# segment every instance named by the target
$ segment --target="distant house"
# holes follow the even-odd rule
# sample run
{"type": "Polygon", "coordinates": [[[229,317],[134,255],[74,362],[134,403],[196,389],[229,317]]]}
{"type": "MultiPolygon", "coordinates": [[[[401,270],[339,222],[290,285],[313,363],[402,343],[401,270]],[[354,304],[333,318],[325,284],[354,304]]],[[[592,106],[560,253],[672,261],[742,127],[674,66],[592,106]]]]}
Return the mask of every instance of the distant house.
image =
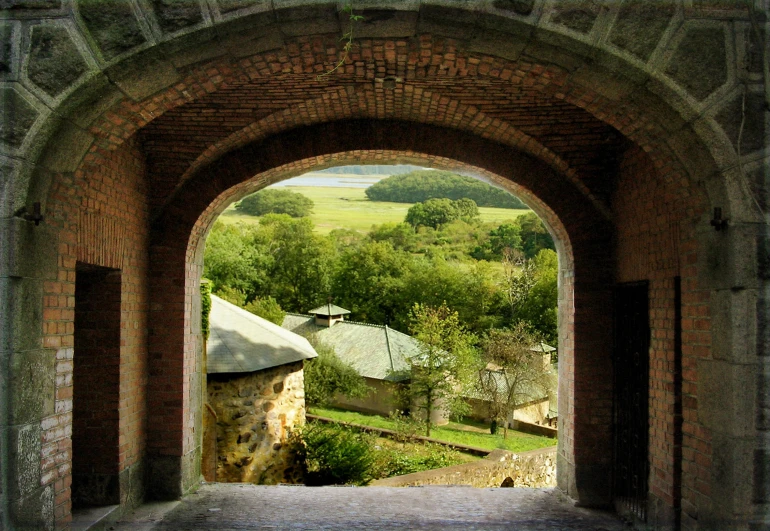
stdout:
{"type": "Polygon", "coordinates": [[[289,431],[305,422],[303,361],[318,356],[307,339],[212,295],[210,318],[210,334],[207,344],[207,431],[204,435],[203,475],[209,481],[269,484],[302,482],[286,444],[289,431]]]}
{"type": "MultiPolygon", "coordinates": [[[[507,420],[509,424],[515,427],[517,422],[522,422],[534,424],[551,425],[557,413],[551,408],[555,398],[542,388],[529,385],[520,391],[526,398],[520,401],[507,420]]],[[[470,392],[466,398],[472,409],[468,417],[480,420],[487,421],[491,420],[489,413],[489,401],[481,397],[478,392],[470,392]]],[[[492,383],[504,395],[508,393],[507,380],[503,374],[503,369],[490,363],[480,372],[479,377],[492,383]]],[[[551,370],[551,363],[552,353],[557,350],[553,347],[541,342],[528,350],[542,354],[543,363],[545,370],[551,370]]]]}
{"type": "Polygon", "coordinates": [[[408,360],[419,353],[420,345],[416,339],[385,326],[354,322],[343,320],[349,311],[332,304],[328,304],[309,311],[310,315],[287,314],[282,323],[282,327],[305,337],[313,337],[318,341],[332,348],[340,359],[352,366],[366,381],[373,391],[365,399],[349,399],[339,396],[333,405],[357,411],[387,415],[398,407],[394,394],[397,383],[407,380],[411,365],[408,360]]]}

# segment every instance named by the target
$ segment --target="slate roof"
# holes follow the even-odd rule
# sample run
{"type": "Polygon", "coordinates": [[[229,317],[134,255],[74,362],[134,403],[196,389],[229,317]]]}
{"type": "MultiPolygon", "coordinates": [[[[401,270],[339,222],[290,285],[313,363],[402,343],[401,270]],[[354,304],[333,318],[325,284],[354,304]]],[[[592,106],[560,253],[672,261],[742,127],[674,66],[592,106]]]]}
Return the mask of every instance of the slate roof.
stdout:
{"type": "Polygon", "coordinates": [[[317,357],[317,353],[306,339],[256,315],[212,295],[211,299],[210,326],[210,334],[207,344],[207,373],[236,373],[251,372],[278,366],[298,361],[317,357]]]}
{"type": "Polygon", "coordinates": [[[350,314],[350,311],[330,303],[324,305],[309,311],[308,313],[312,315],[319,314],[317,315],[328,316],[343,315],[350,314]]]}
{"type": "Polygon", "coordinates": [[[379,380],[398,381],[405,378],[392,375],[392,371],[403,371],[411,368],[408,360],[419,353],[420,345],[418,341],[410,336],[384,326],[348,321],[339,322],[330,327],[316,325],[312,316],[293,314],[287,314],[282,324],[284,328],[306,337],[314,335],[318,341],[334,349],[338,357],[353,367],[362,376],[379,380]]]}

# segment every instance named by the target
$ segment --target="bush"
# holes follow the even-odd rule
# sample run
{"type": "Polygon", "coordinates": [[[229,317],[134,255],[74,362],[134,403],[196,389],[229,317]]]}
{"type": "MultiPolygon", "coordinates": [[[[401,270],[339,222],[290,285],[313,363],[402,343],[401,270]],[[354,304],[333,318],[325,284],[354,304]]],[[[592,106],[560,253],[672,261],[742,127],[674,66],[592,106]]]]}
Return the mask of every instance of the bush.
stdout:
{"type": "Polygon", "coordinates": [[[314,205],[312,200],[299,193],[278,189],[265,189],[246,197],[236,204],[236,209],[245,213],[257,216],[260,216],[271,213],[280,214],[286,214],[292,217],[297,218],[306,216],[310,214],[314,205]]]}
{"type": "Polygon", "coordinates": [[[398,449],[383,450],[378,460],[377,469],[377,475],[382,478],[402,475],[451,466],[460,462],[459,453],[442,445],[433,443],[425,443],[422,454],[410,454],[398,449]]]}
{"type": "Polygon", "coordinates": [[[328,346],[311,341],[319,356],[305,362],[304,370],[305,396],[306,403],[310,406],[323,406],[328,404],[333,400],[335,395],[340,394],[349,398],[363,398],[369,394],[370,389],[365,380],[357,371],[336,356],[333,350],[328,346]]]}
{"type": "Polygon", "coordinates": [[[292,443],[297,456],[305,469],[305,484],[313,486],[343,484],[366,485],[374,478],[373,466],[375,462],[374,436],[354,429],[336,424],[308,423],[303,429],[292,437],[292,443]]]}
{"type": "Polygon", "coordinates": [[[244,309],[271,322],[280,326],[281,325],[286,314],[274,298],[270,296],[262,298],[257,298],[250,302],[244,305],[244,309]]]}

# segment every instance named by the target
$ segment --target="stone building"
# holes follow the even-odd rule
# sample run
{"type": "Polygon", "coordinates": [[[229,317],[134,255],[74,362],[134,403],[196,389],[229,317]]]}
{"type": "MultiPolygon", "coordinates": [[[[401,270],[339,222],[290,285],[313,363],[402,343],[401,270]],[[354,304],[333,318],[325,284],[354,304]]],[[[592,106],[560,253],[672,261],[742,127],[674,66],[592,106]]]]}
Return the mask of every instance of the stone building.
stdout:
{"type": "Polygon", "coordinates": [[[203,245],[210,226],[227,205],[265,186],[313,170],[352,164],[408,163],[483,177],[518,195],[544,220],[556,243],[559,260],[559,428],[557,482],[563,492],[582,506],[616,506],[654,529],[762,529],[770,525],[770,231],[767,211],[770,194],[770,25],[767,0],[558,1],[356,0],[356,20],[332,1],[193,0],[161,1],[12,0],[4,2],[0,26],[0,349],[0,519],[5,528],[63,529],[71,520],[74,485],[111,485],[102,503],[128,508],[148,499],[177,499],[199,485],[205,380],[199,319],[203,245]],[[111,305],[111,311],[88,311],[95,295],[111,305]],[[99,333],[103,352],[89,351],[89,338],[99,333]]]}
{"type": "Polygon", "coordinates": [[[349,321],[344,320],[344,315],[351,312],[333,305],[329,308],[325,305],[304,315],[288,313],[283,320],[282,327],[305,337],[310,337],[332,348],[340,359],[355,369],[365,380],[371,391],[367,397],[361,399],[338,396],[331,405],[363,412],[387,415],[401,406],[397,403],[396,386],[407,378],[411,366],[409,360],[419,352],[419,343],[410,336],[385,326],[349,321]]]}
{"type": "Polygon", "coordinates": [[[207,344],[207,398],[213,420],[208,442],[215,455],[208,457],[205,446],[203,456],[204,476],[211,481],[230,482],[245,482],[259,484],[301,483],[302,479],[287,441],[292,430],[305,424],[303,362],[318,356],[307,340],[264,319],[212,295],[210,318],[210,334],[207,344]]]}

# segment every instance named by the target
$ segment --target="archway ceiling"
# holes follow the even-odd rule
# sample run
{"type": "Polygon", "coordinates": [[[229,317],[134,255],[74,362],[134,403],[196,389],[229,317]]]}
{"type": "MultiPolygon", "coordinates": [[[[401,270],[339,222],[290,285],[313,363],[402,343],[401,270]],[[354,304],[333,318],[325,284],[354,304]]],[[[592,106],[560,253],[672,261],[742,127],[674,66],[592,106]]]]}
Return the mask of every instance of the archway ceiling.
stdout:
{"type": "MultiPolygon", "coordinates": [[[[316,54],[302,58],[302,73],[268,72],[252,79],[241,73],[221,83],[216,91],[168,111],[144,127],[140,135],[146,154],[154,209],[161,207],[202,153],[252,124],[282,113],[303,112],[310,114],[308,122],[331,121],[338,117],[394,118],[423,123],[440,114],[442,123],[460,127],[464,116],[480,115],[524,133],[561,158],[575,173],[593,197],[607,205],[611,191],[617,155],[623,148],[625,140],[617,130],[585,111],[561,99],[550,71],[541,66],[529,64],[503,64],[497,59],[497,68],[506,70],[498,78],[481,75],[477,68],[446,68],[441,65],[416,71],[405,68],[411,54],[419,53],[420,42],[410,42],[411,47],[387,61],[368,61],[353,56],[355,67],[318,79],[316,73],[330,67],[328,57],[316,54]],[[341,93],[357,94],[357,108],[335,108],[341,93]],[[388,74],[398,78],[395,90],[383,90],[380,80],[388,74]]],[[[455,65],[480,64],[485,57],[457,54],[455,65]]]]}

